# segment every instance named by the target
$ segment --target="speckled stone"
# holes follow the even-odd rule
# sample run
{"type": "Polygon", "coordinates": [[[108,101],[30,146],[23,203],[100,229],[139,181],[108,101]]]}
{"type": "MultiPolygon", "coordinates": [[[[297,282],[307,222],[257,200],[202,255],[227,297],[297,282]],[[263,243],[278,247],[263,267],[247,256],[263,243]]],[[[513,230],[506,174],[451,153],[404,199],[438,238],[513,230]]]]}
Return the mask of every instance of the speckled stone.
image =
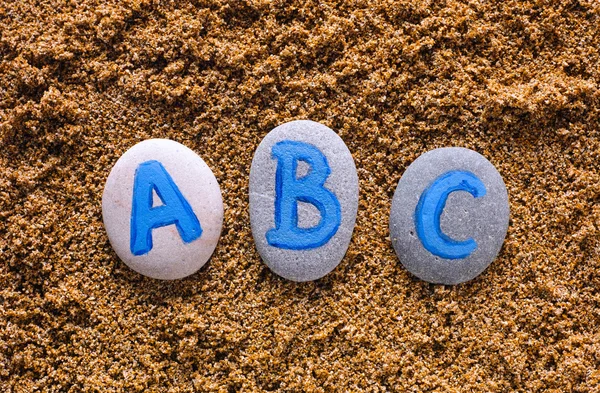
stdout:
{"type": "Polygon", "coordinates": [[[124,153],[112,168],[105,185],[102,201],[103,220],[111,245],[121,260],[132,269],[149,277],[166,280],[179,279],[194,273],[206,263],[215,249],[221,232],[223,217],[223,204],[220,188],[214,175],[206,163],[192,150],[174,141],[163,139],[150,139],[137,144],[124,153]],[[148,214],[156,214],[164,205],[170,213],[174,207],[180,204],[189,208],[184,215],[191,220],[195,217],[193,230],[189,230],[182,235],[179,229],[182,224],[168,223],[164,222],[149,231],[152,246],[140,242],[141,251],[132,245],[132,238],[136,237],[132,231],[132,226],[137,228],[132,217],[134,179],[138,179],[136,197],[142,198],[150,192],[153,196],[142,200],[142,208],[136,208],[139,212],[147,207],[148,214]],[[168,203],[161,199],[169,196],[168,190],[163,190],[163,196],[159,197],[160,187],[142,181],[143,168],[150,164],[163,178],[170,177],[182,198],[170,199],[168,203]]]}
{"type": "MultiPolygon", "coordinates": [[[[256,246],[264,262],[277,274],[287,279],[300,282],[319,279],[333,270],[340,262],[346,253],[352,234],[355,223],[358,204],[358,177],[352,156],[341,138],[331,129],[314,121],[301,120],[286,123],[275,128],[264,138],[254,154],[250,174],[250,214],[252,231],[256,246]],[[285,168],[283,155],[276,146],[304,148],[315,157],[319,157],[318,150],[325,158],[326,164],[320,163],[314,167],[301,160],[296,160],[298,164],[295,177],[299,182],[306,178],[315,179],[319,166],[329,166],[330,172],[322,186],[328,191],[316,191],[325,202],[332,202],[324,215],[328,218],[323,221],[321,212],[314,203],[299,200],[295,205],[297,209],[287,209],[297,211],[297,228],[306,229],[307,236],[296,239],[297,243],[305,245],[303,249],[293,249],[297,244],[283,236],[277,237],[275,212],[276,200],[276,175],[279,164],[283,174],[285,168]],[[330,197],[326,197],[330,192],[339,203],[339,226],[331,232],[331,237],[320,237],[324,244],[309,244],[310,231],[318,231],[321,221],[328,223],[333,222],[335,204],[330,197]]],[[[311,194],[304,185],[299,187],[297,192],[311,194]]],[[[285,189],[280,195],[286,194],[285,189]]]]}
{"type": "Polygon", "coordinates": [[[484,157],[478,153],[468,149],[455,147],[432,150],[418,157],[406,170],[399,182],[393,198],[390,219],[390,231],[393,245],[402,264],[414,275],[427,282],[443,284],[457,284],[473,279],[485,270],[498,254],[506,236],[509,220],[508,194],[502,178],[494,166],[484,157]],[[440,203],[441,215],[439,221],[440,232],[427,230],[436,226],[425,227],[423,222],[432,222],[435,212],[431,203],[436,188],[450,176],[458,174],[464,176],[462,180],[458,178],[457,182],[468,188],[479,182],[479,193],[457,190],[448,194],[445,206],[440,203]],[[454,243],[468,242],[471,238],[475,247],[467,256],[442,252],[436,246],[436,241],[451,246],[448,250],[452,249],[454,243]]]}

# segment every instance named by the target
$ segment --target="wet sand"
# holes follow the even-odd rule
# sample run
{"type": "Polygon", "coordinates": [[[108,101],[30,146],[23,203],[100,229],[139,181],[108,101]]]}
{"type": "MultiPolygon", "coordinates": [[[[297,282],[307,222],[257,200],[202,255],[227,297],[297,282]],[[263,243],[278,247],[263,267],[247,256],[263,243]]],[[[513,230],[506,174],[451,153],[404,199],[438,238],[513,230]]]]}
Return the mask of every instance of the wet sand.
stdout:
{"type": "Polygon", "coordinates": [[[208,392],[277,391],[595,392],[600,383],[600,5],[597,1],[347,1],[174,1],[55,1],[2,1],[0,12],[0,392],[208,392]],[[298,284],[276,277],[261,261],[252,241],[248,210],[248,176],[253,153],[264,135],[277,125],[295,119],[314,119],[332,128],[344,139],[355,159],[361,186],[357,225],[346,257],[334,271],[317,282],[298,284]],[[123,151],[146,138],[171,138],[201,154],[220,182],[225,205],[224,231],[214,256],[200,272],[184,280],[160,283],[129,270],[113,253],[102,224],[100,196],[109,171],[123,151]],[[482,153],[500,170],[509,191],[511,219],[506,242],[497,260],[475,281],[452,287],[426,284],[410,275],[397,260],[389,238],[388,219],[393,192],[403,171],[419,154],[443,146],[463,146],[482,153]]]}

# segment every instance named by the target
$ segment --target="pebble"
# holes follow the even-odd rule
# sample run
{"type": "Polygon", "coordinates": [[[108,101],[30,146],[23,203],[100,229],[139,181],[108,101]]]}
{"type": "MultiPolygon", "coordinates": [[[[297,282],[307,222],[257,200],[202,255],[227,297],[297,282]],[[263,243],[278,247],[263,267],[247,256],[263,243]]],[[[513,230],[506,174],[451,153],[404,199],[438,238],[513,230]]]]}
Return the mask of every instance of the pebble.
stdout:
{"type": "Polygon", "coordinates": [[[485,157],[474,151],[459,146],[432,150],[418,157],[406,170],[399,182],[393,198],[390,219],[390,230],[393,246],[401,262],[408,271],[423,280],[432,283],[452,285],[468,281],[481,274],[497,256],[506,236],[509,220],[508,194],[503,179],[494,166],[485,157]]]}
{"type": "Polygon", "coordinates": [[[352,236],[358,207],[358,179],[355,164],[350,152],[340,137],[331,129],[316,122],[305,120],[297,120],[280,125],[267,134],[255,152],[250,170],[250,217],[253,237],[257,248],[262,258],[272,271],[289,280],[301,282],[319,279],[329,273],[340,263],[346,252],[352,236]]]}
{"type": "Polygon", "coordinates": [[[220,188],[214,175],[206,163],[193,151],[179,143],[164,139],[150,139],[137,144],[124,153],[112,168],[105,185],[102,200],[103,221],[112,247],[123,262],[136,272],[155,279],[170,280],[183,278],[196,272],[207,262],[216,247],[221,231],[223,219],[223,204],[220,188]]]}

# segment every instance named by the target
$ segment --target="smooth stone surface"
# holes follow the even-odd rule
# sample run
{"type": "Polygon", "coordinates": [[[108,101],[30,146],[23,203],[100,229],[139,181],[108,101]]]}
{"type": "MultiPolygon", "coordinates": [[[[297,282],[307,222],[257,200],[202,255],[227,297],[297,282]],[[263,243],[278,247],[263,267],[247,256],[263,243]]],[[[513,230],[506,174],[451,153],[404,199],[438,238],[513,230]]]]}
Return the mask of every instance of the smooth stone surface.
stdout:
{"type": "MultiPolygon", "coordinates": [[[[122,261],[132,269],[148,277],[166,280],[179,279],[194,273],[206,263],[215,249],[221,232],[223,217],[223,204],[220,188],[214,175],[205,162],[193,151],[179,143],[164,139],[150,139],[137,144],[124,153],[112,168],[105,185],[102,201],[103,220],[111,245],[122,261]],[[195,233],[189,242],[184,241],[176,224],[162,225],[151,230],[152,248],[144,255],[136,255],[132,253],[131,237],[133,194],[135,174],[141,164],[157,160],[167,172],[199,222],[202,234],[195,233]]],[[[144,191],[152,190],[152,205],[147,211],[155,209],[162,205],[172,209],[177,203],[163,203],[154,186],[144,188],[142,184],[136,197],[144,197],[144,191]]],[[[163,190],[166,198],[168,194],[163,190]]]]}
{"type": "MultiPolygon", "coordinates": [[[[256,246],[262,258],[272,271],[287,279],[299,282],[319,279],[329,273],[340,263],[346,252],[352,236],[358,207],[358,179],[355,164],[350,152],[340,137],[331,129],[321,124],[306,120],[299,120],[286,123],[275,128],[261,142],[254,155],[250,173],[250,215],[252,231],[256,246]],[[283,236],[276,239],[275,233],[276,173],[280,164],[284,170],[283,153],[274,146],[283,141],[290,141],[277,146],[289,147],[300,146],[315,155],[314,147],[323,154],[330,169],[330,173],[326,178],[323,186],[327,191],[314,191],[325,203],[327,223],[333,222],[335,206],[325,195],[331,192],[338,200],[341,215],[337,229],[331,237],[316,237],[315,240],[327,240],[323,245],[312,245],[304,249],[290,249],[290,238],[283,236]],[[271,239],[276,245],[271,245],[267,238],[271,230],[271,239]],[[277,241],[285,245],[278,245],[277,241]]],[[[296,205],[298,228],[312,228],[313,233],[324,233],[317,229],[322,219],[322,214],[314,204],[300,200],[296,205]]],[[[304,179],[315,179],[323,164],[319,164],[314,167],[299,159],[295,176],[298,182],[304,179]]],[[[312,234],[308,233],[296,240],[298,244],[308,244],[312,234]]],[[[299,186],[297,192],[311,194],[310,187],[299,186]]],[[[279,191],[285,196],[288,189],[279,191]]]]}
{"type": "MultiPolygon", "coordinates": [[[[507,232],[510,214],[506,187],[501,176],[493,165],[484,157],[478,153],[468,149],[455,147],[432,150],[418,157],[406,170],[399,182],[393,198],[390,219],[390,231],[393,245],[400,260],[407,270],[421,279],[431,283],[448,284],[458,284],[475,278],[496,258],[502,246],[507,232]],[[480,180],[485,189],[485,195],[476,197],[469,192],[462,190],[449,193],[440,221],[441,232],[451,239],[446,239],[452,247],[452,242],[466,242],[472,238],[476,243],[476,248],[468,256],[448,258],[440,256],[439,250],[430,245],[437,239],[435,231],[428,232],[421,227],[421,233],[417,228],[417,207],[423,193],[427,188],[429,198],[436,192],[431,192],[445,180],[435,181],[446,174],[455,171],[470,172],[480,180]],[[425,237],[425,244],[420,238],[425,237]]],[[[426,211],[427,201],[424,197],[420,218],[425,216],[421,223],[432,217],[426,214],[436,215],[434,211],[426,211]]],[[[477,182],[469,181],[470,186],[477,182]]],[[[462,186],[466,184],[463,178],[462,186]]]]}

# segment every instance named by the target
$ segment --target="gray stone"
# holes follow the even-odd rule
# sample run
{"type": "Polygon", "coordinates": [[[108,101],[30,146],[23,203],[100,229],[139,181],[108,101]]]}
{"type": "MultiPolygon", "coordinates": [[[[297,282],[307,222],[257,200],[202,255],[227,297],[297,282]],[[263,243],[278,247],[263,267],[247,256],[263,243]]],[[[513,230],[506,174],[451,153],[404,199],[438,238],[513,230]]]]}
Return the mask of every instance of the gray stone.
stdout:
{"type": "Polygon", "coordinates": [[[358,178],[354,162],[350,152],[340,137],[328,127],[312,121],[303,120],[290,122],[274,128],[263,140],[254,154],[250,174],[250,215],[252,231],[256,246],[262,258],[272,271],[287,279],[300,282],[319,279],[334,269],[344,257],[350,242],[355,223],[358,204],[358,178]],[[304,150],[311,157],[325,156],[326,164],[313,158],[313,164],[309,164],[298,155],[304,150]],[[280,184],[285,184],[276,198],[276,179],[279,167],[280,184]],[[276,205],[280,205],[282,213],[277,221],[275,216],[276,205]],[[322,172],[324,166],[330,167],[330,174],[325,177],[322,172]],[[298,162],[297,169],[290,168],[289,162],[298,162]],[[324,183],[319,189],[318,182],[319,175],[324,179],[324,183]],[[330,194],[339,202],[339,211],[335,206],[330,194]],[[297,225],[293,223],[293,213],[297,211],[297,225]],[[316,198],[311,201],[311,194],[316,198]]]}
{"type": "Polygon", "coordinates": [[[406,170],[399,182],[393,198],[390,219],[390,232],[393,245],[400,260],[407,270],[424,281],[442,284],[457,284],[473,279],[486,269],[499,253],[507,232],[510,214],[506,187],[501,176],[493,165],[479,153],[463,148],[451,147],[432,150],[418,157],[406,170]],[[451,186],[452,181],[471,188],[478,178],[485,189],[485,195],[458,190],[449,193],[444,208],[443,203],[435,204],[437,192],[451,186]],[[440,232],[435,229],[435,206],[443,210],[439,220],[440,232]],[[475,175],[476,179],[468,180],[465,172],[475,175]],[[467,242],[475,246],[468,252],[467,242]],[[417,209],[421,199],[420,209],[417,209]]]}
{"type": "Polygon", "coordinates": [[[223,204],[220,188],[210,168],[195,152],[176,142],[164,139],[150,139],[137,144],[124,153],[112,168],[105,185],[102,200],[103,221],[112,247],[123,262],[135,271],[153,278],[166,280],[183,278],[194,273],[206,263],[215,249],[221,232],[223,217],[223,204]],[[157,217],[158,212],[163,212],[160,224],[156,224],[157,218],[151,218],[144,221],[144,217],[157,217]],[[173,209],[181,205],[185,214],[175,215],[173,209]],[[132,207],[137,199],[136,212],[132,218],[132,207]],[[135,201],[133,194],[135,178],[137,187],[135,201]],[[168,223],[177,217],[178,223],[168,223]],[[149,232],[141,229],[151,227],[149,232]],[[138,240],[133,246],[132,239],[138,240]],[[154,226],[147,224],[154,221],[154,226]]]}

